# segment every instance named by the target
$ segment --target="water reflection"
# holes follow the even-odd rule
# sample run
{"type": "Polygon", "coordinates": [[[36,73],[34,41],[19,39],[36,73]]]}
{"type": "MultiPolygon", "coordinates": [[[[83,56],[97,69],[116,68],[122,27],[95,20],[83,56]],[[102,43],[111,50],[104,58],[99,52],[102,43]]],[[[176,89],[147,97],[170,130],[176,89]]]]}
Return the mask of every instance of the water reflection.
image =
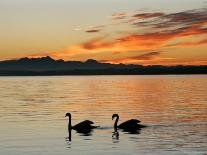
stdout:
{"type": "MultiPolygon", "coordinates": [[[[93,131],[93,130],[88,131],[90,130],[86,131],[88,132],[81,132],[75,131],[75,133],[73,133],[74,135],[75,134],[81,137],[84,137],[83,140],[91,140],[90,136],[91,138],[93,131]]],[[[68,130],[68,137],[65,138],[65,140],[67,144],[67,148],[72,148],[72,135],[72,130],[68,130]]]]}
{"type": "Polygon", "coordinates": [[[133,134],[141,134],[141,130],[143,129],[138,129],[136,130],[132,129],[128,130],[126,129],[122,131],[126,132],[124,133],[133,134]]]}
{"type": "Polygon", "coordinates": [[[119,143],[119,133],[117,129],[115,129],[113,133],[112,131],[112,139],[113,143],[119,143]]]}
{"type": "MultiPolygon", "coordinates": [[[[85,130],[76,130],[76,133],[80,136],[92,136],[93,130],[94,129],[87,129],[85,130]]],[[[72,128],[69,128],[68,131],[68,138],[67,136],[66,141],[71,142],[72,140],[72,128]]]]}
{"type": "MultiPolygon", "coordinates": [[[[137,138],[133,136],[141,134],[141,130],[143,129],[135,130],[122,130],[124,129],[120,130],[124,133],[126,134],[124,135],[130,135],[133,137],[129,137],[133,139],[133,138],[137,138]]],[[[112,133],[112,142],[115,143],[119,143],[120,139],[120,135],[118,129],[114,129],[114,131],[112,133]]]]}
{"type": "Polygon", "coordinates": [[[206,139],[207,117],[206,113],[207,105],[207,97],[206,92],[207,88],[206,75],[200,76],[179,76],[174,76],[76,76],[54,77],[0,77],[0,120],[1,124],[0,129],[0,154],[15,154],[28,155],[45,153],[45,155],[68,154],[84,154],[88,155],[103,154],[112,154],[116,155],[125,154],[168,154],[169,150],[178,152],[170,152],[173,154],[204,154],[207,150],[207,137],[206,139]],[[67,129],[67,122],[62,115],[69,111],[76,117],[72,120],[76,125],[81,120],[90,119],[105,127],[86,133],[76,133],[73,129],[70,138],[67,129]],[[144,124],[151,125],[148,128],[136,131],[127,132],[120,130],[114,133],[111,118],[112,113],[117,113],[122,117],[120,122],[124,122],[132,118],[137,118],[143,121],[144,124]],[[71,150],[64,149],[66,144],[71,150]],[[60,138],[68,136],[66,139],[60,138]]]}
{"type": "Polygon", "coordinates": [[[69,137],[66,137],[65,140],[67,144],[68,148],[71,148],[72,143],[70,135],[69,137]]]}
{"type": "Polygon", "coordinates": [[[92,136],[93,130],[94,129],[85,129],[87,130],[83,130],[79,131],[80,130],[76,131],[80,136],[92,136]]]}
{"type": "Polygon", "coordinates": [[[72,128],[68,129],[68,133],[69,135],[68,140],[71,141],[72,141],[72,129],[70,129],[72,128]]]}

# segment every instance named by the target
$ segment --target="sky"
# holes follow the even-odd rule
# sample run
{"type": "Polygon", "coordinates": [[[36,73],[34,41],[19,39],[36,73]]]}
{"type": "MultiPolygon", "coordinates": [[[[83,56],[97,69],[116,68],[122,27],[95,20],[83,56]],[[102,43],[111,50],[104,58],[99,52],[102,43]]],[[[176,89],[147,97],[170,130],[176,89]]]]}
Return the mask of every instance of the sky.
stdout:
{"type": "Polygon", "coordinates": [[[207,65],[207,0],[113,0],[0,0],[0,60],[17,59],[23,57],[37,57],[50,56],[55,59],[84,61],[88,59],[95,59],[101,62],[150,65],[207,65]]]}

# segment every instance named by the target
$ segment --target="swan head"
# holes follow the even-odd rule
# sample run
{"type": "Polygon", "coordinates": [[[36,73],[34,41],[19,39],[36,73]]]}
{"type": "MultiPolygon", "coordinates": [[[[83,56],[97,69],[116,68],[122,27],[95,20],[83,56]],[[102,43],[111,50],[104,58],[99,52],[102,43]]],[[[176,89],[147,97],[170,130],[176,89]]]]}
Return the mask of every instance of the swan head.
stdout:
{"type": "Polygon", "coordinates": [[[70,113],[66,113],[65,117],[71,117],[71,114],[70,113]]]}
{"type": "Polygon", "coordinates": [[[115,117],[119,117],[119,115],[118,114],[113,114],[112,117],[112,121],[115,117]]]}

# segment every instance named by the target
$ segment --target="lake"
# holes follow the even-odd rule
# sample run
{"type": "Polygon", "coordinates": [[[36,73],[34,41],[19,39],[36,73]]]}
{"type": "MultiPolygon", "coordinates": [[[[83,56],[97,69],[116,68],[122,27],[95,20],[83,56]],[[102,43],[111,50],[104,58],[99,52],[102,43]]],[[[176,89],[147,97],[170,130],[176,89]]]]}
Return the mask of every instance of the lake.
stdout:
{"type": "Polygon", "coordinates": [[[71,154],[98,155],[136,155],[149,154],[158,155],[175,154],[190,155],[199,154],[203,155],[207,153],[207,75],[138,75],[134,76],[68,76],[34,77],[0,77],[0,155],[66,155],[71,154]],[[72,141],[68,141],[68,129],[67,131],[68,119],[64,117],[66,112],[72,113],[72,124],[75,124],[83,120],[88,119],[94,121],[95,125],[102,126],[89,134],[80,134],[75,131],[72,132],[72,141]],[[115,135],[113,127],[114,122],[111,117],[113,113],[118,113],[120,117],[119,123],[134,118],[141,120],[141,123],[149,126],[134,134],[124,132],[120,130],[115,135]]]}

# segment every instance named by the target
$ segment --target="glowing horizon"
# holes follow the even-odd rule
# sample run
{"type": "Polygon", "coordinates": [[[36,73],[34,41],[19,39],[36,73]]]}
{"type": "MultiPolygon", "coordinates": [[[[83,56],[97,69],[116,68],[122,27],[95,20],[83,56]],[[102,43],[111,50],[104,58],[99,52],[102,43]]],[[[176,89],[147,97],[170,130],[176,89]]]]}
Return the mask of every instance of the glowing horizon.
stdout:
{"type": "Polygon", "coordinates": [[[168,2],[162,0],[139,2],[135,0],[126,0],[122,1],[114,0],[97,1],[93,0],[89,0],[85,1],[81,0],[72,0],[68,1],[64,0],[57,1],[53,0],[36,1],[32,0],[29,1],[21,0],[14,2],[10,0],[0,0],[0,20],[2,20],[0,27],[1,35],[0,40],[1,44],[0,49],[0,60],[5,60],[24,57],[37,57],[50,56],[55,59],[84,61],[88,59],[95,59],[102,62],[133,64],[152,65],[207,65],[207,1],[203,0],[189,0],[168,2]]]}

